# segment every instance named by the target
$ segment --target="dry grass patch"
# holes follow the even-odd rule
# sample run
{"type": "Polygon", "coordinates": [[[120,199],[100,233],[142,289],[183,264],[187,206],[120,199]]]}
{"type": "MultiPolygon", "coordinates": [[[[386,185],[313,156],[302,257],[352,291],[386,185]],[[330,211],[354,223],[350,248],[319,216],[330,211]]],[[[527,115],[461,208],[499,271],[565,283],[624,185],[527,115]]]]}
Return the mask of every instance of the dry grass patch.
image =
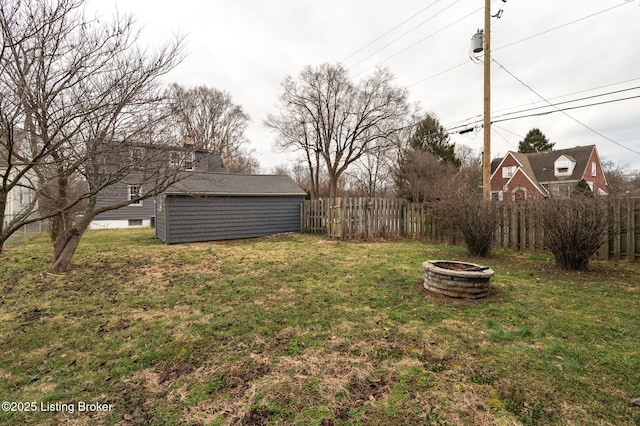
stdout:
{"type": "Polygon", "coordinates": [[[43,413],[7,415],[8,424],[214,424],[272,424],[323,425],[428,424],[432,425],[597,424],[634,425],[640,423],[640,411],[628,401],[640,395],[640,324],[628,302],[638,295],[638,264],[593,262],[593,272],[574,274],[559,271],[545,256],[499,252],[485,262],[497,272],[490,297],[481,301],[451,300],[423,292],[421,263],[427,259],[470,260],[463,249],[405,240],[348,243],[304,235],[237,241],[166,246],[156,242],[147,230],[120,232],[89,232],[79,249],[74,271],[63,277],[40,275],[50,257],[48,241],[36,239],[2,254],[0,265],[0,318],[5,326],[0,332],[0,390],[6,399],[62,402],[101,400],[115,404],[113,412],[90,415],[43,413]]]}

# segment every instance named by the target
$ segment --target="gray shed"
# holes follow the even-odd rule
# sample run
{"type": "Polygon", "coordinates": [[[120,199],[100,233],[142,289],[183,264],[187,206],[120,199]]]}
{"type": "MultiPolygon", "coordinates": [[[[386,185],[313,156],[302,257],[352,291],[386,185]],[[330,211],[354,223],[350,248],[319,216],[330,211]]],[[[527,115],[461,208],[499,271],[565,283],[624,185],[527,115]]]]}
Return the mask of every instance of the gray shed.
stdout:
{"type": "Polygon", "coordinates": [[[301,232],[300,206],[303,202],[306,194],[290,177],[281,175],[250,175],[219,173],[196,173],[173,185],[158,198],[156,204],[156,237],[168,244],[178,243],[259,237],[288,232],[301,232]]]}

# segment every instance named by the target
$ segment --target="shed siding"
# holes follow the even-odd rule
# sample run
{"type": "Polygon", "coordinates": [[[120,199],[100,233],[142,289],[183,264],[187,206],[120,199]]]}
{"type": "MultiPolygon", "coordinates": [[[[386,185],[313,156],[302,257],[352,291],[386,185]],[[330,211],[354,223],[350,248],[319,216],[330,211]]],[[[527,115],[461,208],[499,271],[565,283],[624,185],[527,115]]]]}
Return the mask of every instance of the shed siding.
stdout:
{"type": "Polygon", "coordinates": [[[165,242],[172,243],[221,240],[258,237],[287,232],[300,232],[300,205],[303,201],[304,196],[210,196],[196,197],[173,195],[166,198],[164,209],[166,217],[164,226],[165,242]]]}

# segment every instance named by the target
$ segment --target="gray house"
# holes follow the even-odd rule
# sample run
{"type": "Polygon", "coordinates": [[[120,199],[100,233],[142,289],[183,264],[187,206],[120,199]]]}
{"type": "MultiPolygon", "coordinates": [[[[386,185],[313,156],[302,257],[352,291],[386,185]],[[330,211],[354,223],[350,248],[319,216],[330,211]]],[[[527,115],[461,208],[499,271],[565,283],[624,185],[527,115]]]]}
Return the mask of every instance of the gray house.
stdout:
{"type": "MultiPolygon", "coordinates": [[[[161,148],[148,146],[143,149],[158,151],[153,155],[165,162],[168,167],[181,167],[189,174],[195,174],[216,172],[225,173],[226,169],[219,154],[204,150],[183,148],[161,148]]],[[[90,229],[106,229],[136,227],[147,227],[152,226],[156,210],[155,199],[148,198],[116,209],[107,211],[96,216],[90,225],[90,229]]],[[[129,178],[115,184],[103,191],[97,199],[96,208],[116,204],[123,201],[135,198],[139,192],[145,189],[139,182],[136,175],[132,174],[129,178]]]]}
{"type": "Polygon", "coordinates": [[[195,173],[176,183],[156,199],[156,237],[168,244],[201,241],[208,241],[266,236],[280,233],[300,231],[300,207],[307,195],[290,177],[281,175],[251,175],[220,173],[195,173]]]}

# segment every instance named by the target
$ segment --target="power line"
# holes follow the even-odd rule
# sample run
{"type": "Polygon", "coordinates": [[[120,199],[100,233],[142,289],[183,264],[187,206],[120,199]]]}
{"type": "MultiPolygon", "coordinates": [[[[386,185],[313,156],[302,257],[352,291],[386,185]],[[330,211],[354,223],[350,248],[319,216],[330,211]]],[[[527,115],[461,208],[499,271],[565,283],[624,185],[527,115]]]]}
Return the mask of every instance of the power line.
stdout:
{"type": "MultiPolygon", "coordinates": [[[[383,46],[379,48],[358,62],[352,65],[350,68],[351,69],[362,63],[387,47],[409,34],[417,29],[431,20],[435,18],[449,9],[461,0],[456,0],[448,6],[438,12],[414,27],[397,37],[383,46]]],[[[385,61],[386,59],[376,64],[377,65],[385,61]]],[[[437,34],[436,32],[430,36],[437,34]]]]}
{"type": "Polygon", "coordinates": [[[601,14],[615,9],[626,4],[631,3],[627,0],[622,3],[617,5],[583,17],[567,23],[561,25],[524,38],[507,44],[491,50],[494,52],[531,39],[565,27],[573,24],[601,14]]]}
{"type": "MultiPolygon", "coordinates": [[[[550,98],[550,100],[564,98],[578,94],[589,92],[605,88],[619,85],[635,81],[640,80],[640,77],[614,83],[610,83],[605,85],[598,86],[590,89],[586,89],[557,96],[550,98]]],[[[504,108],[493,111],[492,110],[492,114],[513,109],[535,104],[542,101],[535,101],[537,102],[532,102],[504,108]]],[[[606,94],[613,93],[614,92],[609,92],[606,94]]]]}
{"type": "Polygon", "coordinates": [[[492,124],[493,127],[496,128],[500,129],[515,136],[516,136],[521,139],[524,139],[525,137],[507,129],[503,127],[496,125],[492,124]]]}
{"type": "MultiPolygon", "coordinates": [[[[613,143],[619,146],[637,154],[640,155],[640,151],[635,150],[617,142],[599,132],[567,113],[566,110],[579,108],[577,107],[573,107],[569,108],[561,109],[556,106],[549,101],[543,96],[521,80],[512,73],[496,60],[492,59],[496,64],[516,80],[551,106],[569,118],[592,132],[613,143]]],[[[636,98],[640,98],[639,94],[638,96],[630,97],[623,99],[618,100],[624,100],[636,98]]],[[[612,101],[597,103],[597,105],[614,102],[612,101]]],[[[502,120],[496,120],[496,122],[505,121],[508,119],[504,119],[502,120]]]]}
{"type": "Polygon", "coordinates": [[[506,138],[497,130],[496,126],[492,126],[494,131],[495,131],[497,135],[501,138],[508,144],[515,149],[516,147],[506,138]]]}
{"type": "Polygon", "coordinates": [[[419,15],[430,8],[442,0],[435,0],[434,2],[422,9],[412,15],[383,34],[373,40],[364,46],[352,53],[348,56],[344,58],[341,62],[344,62],[362,51],[384,37],[389,34],[415,17],[419,15]]]}
{"type": "Polygon", "coordinates": [[[407,87],[409,88],[425,82],[432,79],[447,73],[462,66],[472,63],[467,60],[463,62],[458,64],[447,69],[432,75],[408,86],[407,87]]]}
{"type": "MultiPolygon", "coordinates": [[[[374,66],[379,65],[399,55],[432,37],[442,32],[456,24],[471,16],[479,11],[483,9],[483,7],[474,10],[468,14],[463,17],[458,19],[442,28],[415,42],[401,50],[393,54],[378,62],[374,66]]],[[[363,71],[359,74],[361,74],[365,71],[363,71]]],[[[367,70],[371,68],[370,66],[367,70]]]]}
{"type": "MultiPolygon", "coordinates": [[[[600,97],[607,96],[614,94],[621,93],[633,90],[640,89],[640,86],[636,86],[630,88],[622,89],[605,93],[569,100],[555,103],[552,105],[555,107],[561,105],[567,104],[600,97]]],[[[500,115],[494,118],[506,117],[510,115],[519,114],[536,110],[546,108],[550,105],[544,105],[542,106],[534,107],[526,109],[515,111],[510,112],[500,115]]],[[[572,107],[564,108],[563,111],[579,108],[582,108],[583,106],[572,107]]],[[[604,104],[609,102],[600,102],[602,103],[597,103],[585,105],[584,106],[589,106],[604,104]]],[[[638,96],[631,97],[618,99],[614,101],[632,99],[638,96]]]]}
{"type": "MultiPolygon", "coordinates": [[[[496,117],[491,121],[492,124],[497,123],[525,118],[547,115],[558,112],[563,112],[575,109],[579,109],[594,106],[596,106],[628,100],[640,98],[640,94],[635,96],[632,96],[605,101],[570,107],[562,108],[557,107],[553,104],[549,104],[549,106],[554,107],[554,110],[530,114],[514,117],[510,117],[504,118],[507,114],[496,117]]],[[[455,125],[446,127],[447,132],[458,133],[452,131],[459,129],[466,130],[467,128],[475,126],[482,122],[482,119],[477,118],[472,121],[465,124],[455,125]]],[[[608,139],[604,136],[594,131],[595,133],[608,139]]],[[[634,152],[636,152],[631,149],[624,146],[622,147],[629,149],[634,152]]],[[[570,116],[575,122],[577,120],[570,116]]],[[[610,141],[612,142],[618,144],[614,141],[610,141]]],[[[582,122],[581,125],[585,126],[582,122]]]]}
{"type": "MultiPolygon", "coordinates": [[[[510,112],[499,115],[494,115],[500,112],[510,110],[524,106],[537,103],[542,101],[535,102],[499,109],[491,112],[493,118],[499,118],[518,113],[521,113],[548,107],[548,105],[510,112]]],[[[609,87],[640,80],[640,78],[634,78],[615,83],[611,83],[595,87],[590,89],[586,89],[550,98],[549,99],[556,99],[565,98],[572,95],[589,92],[603,88],[609,87]]],[[[453,129],[470,126],[482,121],[482,115],[477,115],[475,116],[453,122],[445,126],[446,128],[453,129]]],[[[632,90],[640,88],[640,86],[612,91],[586,97],[573,99],[557,103],[555,103],[556,107],[558,105],[577,102],[577,101],[600,97],[632,90]]],[[[588,104],[584,106],[592,106],[598,104],[588,104]]],[[[527,117],[534,116],[537,114],[533,114],[531,115],[527,115],[527,117]]],[[[627,100],[625,98],[620,100],[627,100]]]]}
{"type": "MultiPolygon", "coordinates": [[[[640,94],[635,96],[625,97],[612,100],[605,101],[582,105],[570,107],[562,108],[558,108],[553,104],[548,104],[556,109],[555,110],[536,113],[516,117],[506,118],[497,117],[495,118],[500,118],[491,122],[500,122],[513,120],[522,118],[547,115],[557,112],[563,112],[587,107],[596,106],[628,100],[640,98],[640,94]]],[[[577,121],[576,119],[570,116],[565,113],[567,116],[575,121],[577,121]]],[[[580,122],[578,123],[588,128],[589,127],[580,122]]],[[[615,141],[611,141],[615,143],[615,141]]]]}
{"type": "MultiPolygon", "coordinates": [[[[533,38],[540,36],[576,23],[612,10],[632,2],[625,1],[625,2],[617,5],[583,17],[561,25],[530,36],[524,38],[491,50],[495,51],[506,48],[533,38]]],[[[470,62],[466,61],[449,68],[445,70],[432,75],[406,87],[413,87],[454,70],[470,62]]],[[[480,55],[481,58],[484,55],[480,55]]]]}

